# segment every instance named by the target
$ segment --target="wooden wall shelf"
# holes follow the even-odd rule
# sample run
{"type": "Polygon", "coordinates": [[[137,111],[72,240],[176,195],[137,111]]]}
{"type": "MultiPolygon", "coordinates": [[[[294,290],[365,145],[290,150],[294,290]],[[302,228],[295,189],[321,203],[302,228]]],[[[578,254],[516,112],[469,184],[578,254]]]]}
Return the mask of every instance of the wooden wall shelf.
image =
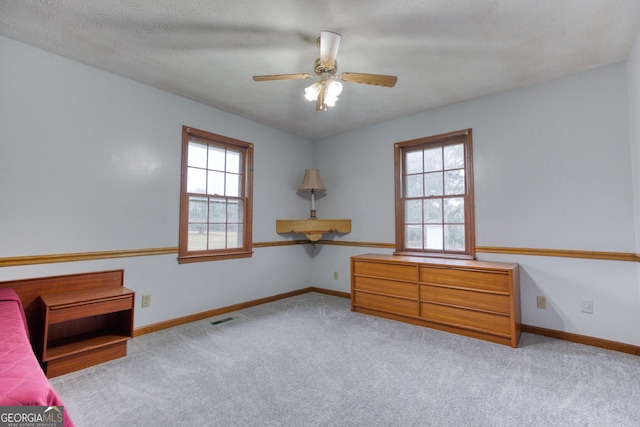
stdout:
{"type": "Polygon", "coordinates": [[[322,235],[326,233],[338,232],[339,233],[349,233],[351,230],[351,219],[309,219],[305,220],[276,220],[276,230],[278,234],[297,233],[304,234],[310,241],[315,242],[321,239],[322,235]]]}

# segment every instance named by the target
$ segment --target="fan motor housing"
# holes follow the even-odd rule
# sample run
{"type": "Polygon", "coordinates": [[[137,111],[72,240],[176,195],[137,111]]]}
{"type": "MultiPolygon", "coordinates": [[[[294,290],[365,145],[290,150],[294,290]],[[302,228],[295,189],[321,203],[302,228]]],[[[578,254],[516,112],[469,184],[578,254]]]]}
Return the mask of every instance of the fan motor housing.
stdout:
{"type": "Polygon", "coordinates": [[[320,75],[327,74],[330,76],[334,76],[337,71],[337,65],[338,67],[337,61],[334,61],[334,66],[330,68],[322,67],[320,58],[317,58],[314,63],[314,70],[316,74],[316,75],[320,75]]]}

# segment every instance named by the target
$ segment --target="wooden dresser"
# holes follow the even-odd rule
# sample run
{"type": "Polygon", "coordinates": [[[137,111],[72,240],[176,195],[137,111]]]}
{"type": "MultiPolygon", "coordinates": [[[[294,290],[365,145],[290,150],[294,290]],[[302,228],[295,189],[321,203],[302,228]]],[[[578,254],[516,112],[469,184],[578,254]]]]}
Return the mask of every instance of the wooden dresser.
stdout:
{"type": "Polygon", "coordinates": [[[519,264],[371,254],[351,257],[351,295],[352,311],[378,316],[442,330],[510,346],[517,347],[521,331],[519,280],[519,264]]]}

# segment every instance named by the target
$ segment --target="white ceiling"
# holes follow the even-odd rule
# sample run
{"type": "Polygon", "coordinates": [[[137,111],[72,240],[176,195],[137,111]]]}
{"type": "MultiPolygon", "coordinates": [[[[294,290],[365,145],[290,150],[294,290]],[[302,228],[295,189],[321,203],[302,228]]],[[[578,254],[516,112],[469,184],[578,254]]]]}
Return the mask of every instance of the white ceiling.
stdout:
{"type": "Polygon", "coordinates": [[[433,108],[625,60],[640,27],[640,0],[269,0],[0,0],[0,34],[78,61],[314,140],[375,123],[414,114],[433,108]],[[315,112],[315,105],[302,97],[311,80],[253,82],[252,75],[296,73],[313,73],[313,64],[319,52],[315,42],[322,29],[342,34],[338,57],[339,71],[397,75],[399,80],[394,89],[346,82],[338,103],[327,112],[315,112]]]}

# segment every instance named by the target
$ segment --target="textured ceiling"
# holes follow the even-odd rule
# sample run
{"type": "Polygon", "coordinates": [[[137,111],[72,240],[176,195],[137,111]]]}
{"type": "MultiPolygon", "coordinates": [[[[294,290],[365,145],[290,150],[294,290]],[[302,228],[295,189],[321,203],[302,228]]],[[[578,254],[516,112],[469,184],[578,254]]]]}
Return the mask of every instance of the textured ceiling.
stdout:
{"type": "Polygon", "coordinates": [[[314,140],[374,123],[418,113],[433,108],[625,60],[640,27],[640,0],[269,0],[0,0],[0,34],[60,55],[314,140]],[[315,104],[304,99],[304,89],[312,80],[253,82],[252,75],[313,72],[313,61],[319,56],[315,41],[322,29],[342,34],[338,57],[339,71],[397,75],[399,81],[394,89],[346,82],[338,103],[327,112],[315,112],[315,104]]]}

